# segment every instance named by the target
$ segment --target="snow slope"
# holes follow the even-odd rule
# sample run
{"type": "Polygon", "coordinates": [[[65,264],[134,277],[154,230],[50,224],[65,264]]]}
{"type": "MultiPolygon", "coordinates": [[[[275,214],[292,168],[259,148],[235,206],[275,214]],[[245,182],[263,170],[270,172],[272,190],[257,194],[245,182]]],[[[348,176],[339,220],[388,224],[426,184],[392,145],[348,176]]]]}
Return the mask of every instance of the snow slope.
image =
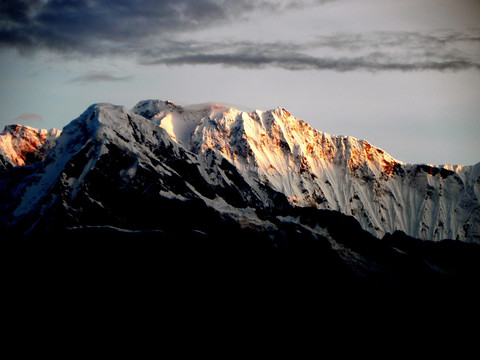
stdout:
{"type": "Polygon", "coordinates": [[[366,230],[379,237],[399,229],[414,237],[427,240],[439,240],[449,238],[480,243],[480,163],[473,166],[444,166],[405,164],[365,141],[351,137],[330,135],[311,128],[307,123],[294,117],[286,109],[279,108],[269,111],[244,112],[221,105],[207,104],[190,107],[180,107],[168,101],[150,100],[138,103],[132,110],[160,125],[179,145],[196,154],[201,154],[211,150],[224,157],[236,167],[250,185],[260,193],[258,184],[269,185],[273,190],[283,193],[293,205],[336,210],[355,217],[366,230]]]}

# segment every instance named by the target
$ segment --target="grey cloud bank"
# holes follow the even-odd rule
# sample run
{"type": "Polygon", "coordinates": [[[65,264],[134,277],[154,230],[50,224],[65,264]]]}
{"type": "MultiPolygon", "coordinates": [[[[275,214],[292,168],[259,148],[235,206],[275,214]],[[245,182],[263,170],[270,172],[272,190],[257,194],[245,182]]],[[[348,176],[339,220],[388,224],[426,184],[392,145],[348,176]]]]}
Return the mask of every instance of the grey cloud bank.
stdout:
{"type": "Polygon", "coordinates": [[[376,71],[390,70],[409,71],[427,70],[450,71],[469,69],[480,70],[480,59],[472,52],[458,50],[454,46],[476,45],[480,44],[480,30],[467,34],[453,32],[439,35],[433,34],[422,34],[407,32],[379,32],[366,35],[354,34],[339,34],[319,37],[315,40],[302,43],[278,42],[270,43],[236,42],[213,43],[169,44],[164,49],[151,50],[142,57],[144,64],[190,64],[215,64],[248,68],[261,68],[267,66],[272,66],[290,70],[324,70],[347,71],[359,70],[376,71]],[[307,54],[317,49],[325,53],[325,48],[344,52],[341,56],[314,56],[307,54]]]}
{"type": "MultiPolygon", "coordinates": [[[[237,21],[256,13],[278,13],[331,2],[327,1],[255,1],[251,0],[233,1],[193,0],[87,1],[7,1],[0,4],[0,45],[15,48],[24,53],[46,50],[76,56],[102,56],[107,55],[132,56],[142,64],[191,65],[222,65],[243,68],[276,67],[289,70],[380,71],[417,71],[421,70],[450,71],[469,69],[480,70],[480,28],[462,32],[450,30],[435,32],[378,31],[364,34],[356,33],[337,33],[329,35],[314,35],[309,39],[300,39],[296,42],[280,41],[270,43],[227,39],[214,41],[200,40],[191,35],[192,31],[237,21]],[[173,34],[183,35],[183,40],[172,40],[173,34]]],[[[88,74],[71,80],[71,82],[114,81],[129,80],[110,75],[88,74]]]]}

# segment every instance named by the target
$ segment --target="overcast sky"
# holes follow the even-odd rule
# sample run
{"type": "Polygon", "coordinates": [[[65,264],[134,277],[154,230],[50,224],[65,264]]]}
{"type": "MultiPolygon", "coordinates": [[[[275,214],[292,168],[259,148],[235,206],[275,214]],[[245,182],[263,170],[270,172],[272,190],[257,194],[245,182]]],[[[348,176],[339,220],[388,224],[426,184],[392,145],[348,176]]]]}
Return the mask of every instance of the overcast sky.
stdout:
{"type": "Polygon", "coordinates": [[[480,0],[222,0],[118,0],[114,1],[84,0],[73,1],[49,0],[1,1],[0,8],[0,127],[14,122],[41,128],[63,127],[93,103],[106,102],[132,107],[141,99],[168,99],[181,104],[216,102],[232,104],[243,109],[270,109],[282,106],[320,131],[366,139],[403,162],[473,164],[480,161],[480,0]]]}

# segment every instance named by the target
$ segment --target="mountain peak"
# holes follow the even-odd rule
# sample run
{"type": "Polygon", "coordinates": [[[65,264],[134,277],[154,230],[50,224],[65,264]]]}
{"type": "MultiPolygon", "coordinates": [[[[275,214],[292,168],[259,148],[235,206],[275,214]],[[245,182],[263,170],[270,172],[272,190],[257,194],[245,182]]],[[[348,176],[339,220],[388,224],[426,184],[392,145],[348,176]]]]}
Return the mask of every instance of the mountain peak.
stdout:
{"type": "Polygon", "coordinates": [[[0,136],[0,155],[3,159],[0,163],[3,168],[13,166],[23,166],[39,160],[43,160],[53,147],[58,136],[60,135],[61,131],[54,128],[49,130],[43,129],[37,129],[29,126],[16,124],[6,125],[0,136]]]}
{"type": "Polygon", "coordinates": [[[144,117],[148,119],[152,119],[156,115],[164,111],[172,111],[176,110],[179,111],[182,107],[175,105],[171,100],[165,100],[151,99],[149,100],[143,100],[137,103],[132,109],[133,112],[144,117]]]}
{"type": "MultiPolygon", "coordinates": [[[[348,136],[331,135],[312,128],[308,123],[294,117],[287,109],[280,107],[268,111],[258,110],[249,113],[212,103],[203,104],[190,107],[167,106],[163,101],[161,111],[158,106],[152,115],[152,121],[165,129],[172,139],[188,150],[198,154],[212,150],[238,168],[249,180],[250,185],[255,188],[257,183],[267,184],[274,190],[284,194],[294,206],[309,206],[340,211],[356,217],[365,229],[380,237],[398,228],[411,235],[425,239],[455,238],[468,236],[459,224],[453,225],[444,209],[452,207],[451,202],[462,208],[463,195],[455,200],[446,195],[447,183],[459,183],[469,189],[476,180],[467,175],[474,172],[468,167],[457,167],[458,172],[437,167],[427,168],[420,165],[407,164],[395,159],[383,150],[374,146],[367,141],[348,136]],[[438,193],[432,192],[431,187],[440,186],[438,193]],[[432,211],[437,212],[435,216],[424,215],[432,211]],[[402,200],[408,192],[409,200],[402,200]],[[450,228],[447,232],[447,222],[450,228]]],[[[479,226],[470,226],[468,232],[479,226]]]]}

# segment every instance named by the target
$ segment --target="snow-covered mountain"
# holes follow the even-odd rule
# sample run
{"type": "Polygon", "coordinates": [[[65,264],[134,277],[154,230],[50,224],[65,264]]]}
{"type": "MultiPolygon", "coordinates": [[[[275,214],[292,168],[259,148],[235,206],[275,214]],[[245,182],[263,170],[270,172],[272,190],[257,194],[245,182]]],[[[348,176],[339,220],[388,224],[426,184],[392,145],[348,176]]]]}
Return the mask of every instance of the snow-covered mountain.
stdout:
{"type": "MultiPolygon", "coordinates": [[[[122,221],[113,218],[143,215],[144,220],[158,215],[154,210],[143,213],[148,209],[157,207],[163,201],[176,200],[180,201],[199,200],[220,213],[232,215],[241,223],[243,218],[249,224],[261,223],[254,210],[274,206],[276,197],[281,196],[265,185],[257,184],[258,193],[250,187],[241,173],[222,156],[218,156],[213,150],[195,154],[187,150],[170,137],[167,131],[153,122],[123,107],[106,104],[96,104],[87,109],[82,115],[64,128],[55,146],[43,163],[23,170],[27,173],[23,182],[18,181],[17,172],[7,172],[3,174],[3,188],[9,188],[9,192],[0,192],[4,196],[10,196],[9,201],[2,201],[5,218],[4,223],[15,224],[25,224],[27,233],[38,229],[49,229],[56,226],[79,227],[102,224],[121,226],[122,221]],[[150,195],[140,200],[135,191],[150,195]],[[136,202],[134,214],[131,207],[124,207],[131,202],[136,202]],[[118,194],[121,190],[126,192],[119,201],[118,194]],[[159,203],[151,204],[151,199],[157,199],[159,203]],[[102,215],[91,217],[93,213],[102,215]],[[105,206],[113,201],[114,205],[105,206]]],[[[129,222],[127,228],[138,228],[145,222],[138,218],[138,222],[129,222]]],[[[154,222],[145,226],[155,226],[154,222]]]]}
{"type": "Polygon", "coordinates": [[[455,239],[480,243],[480,163],[473,166],[442,166],[406,164],[393,158],[384,151],[365,141],[346,136],[333,136],[311,128],[307,123],[294,117],[284,109],[248,113],[213,104],[207,104],[190,107],[179,107],[170,102],[152,100],[140,102],[133,108],[134,112],[151,120],[162,127],[178,145],[195,154],[201,154],[212,151],[228,160],[241,174],[257,193],[262,193],[258,186],[267,186],[285,195],[292,205],[335,210],[355,217],[365,229],[378,237],[399,230],[411,236],[426,240],[455,239]]]}
{"type": "Polygon", "coordinates": [[[0,170],[17,166],[22,166],[37,161],[44,160],[50,151],[54,147],[57,137],[60,135],[61,131],[54,129],[47,130],[43,129],[37,129],[27,126],[15,124],[6,126],[0,136],[0,170]]]}
{"type": "MultiPolygon", "coordinates": [[[[109,150],[112,143],[124,153],[136,158],[128,169],[122,169],[124,178],[134,177],[139,168],[148,163],[157,173],[171,174],[171,169],[163,166],[180,157],[186,164],[194,164],[199,178],[187,184],[190,188],[186,197],[196,196],[208,202],[210,206],[225,211],[229,202],[221,196],[225,188],[232,188],[242,205],[272,206],[271,193],[283,194],[291,205],[338,211],[356,218],[364,229],[378,237],[399,230],[410,236],[426,240],[458,239],[468,242],[480,242],[480,163],[473,166],[441,166],[405,164],[365,141],[346,136],[333,136],[314,129],[282,108],[269,111],[244,112],[223,105],[209,104],[182,107],[168,101],[148,100],[139,102],[132,110],[107,104],[94,105],[66,127],[55,148],[56,141],[61,132],[57,130],[40,130],[18,125],[7,126],[0,136],[0,150],[3,168],[28,164],[35,160],[43,160],[53,147],[50,155],[44,163],[45,167],[25,189],[25,193],[14,212],[15,217],[32,211],[60,179],[75,199],[86,177],[109,150]],[[77,161],[81,153],[88,161],[83,170],[74,176],[65,177],[73,157],[77,161]],[[194,187],[206,182],[205,187],[212,187],[217,197],[207,199],[194,187]],[[230,167],[242,184],[230,179],[220,165],[230,167]],[[159,146],[173,149],[174,154],[169,156],[151,150],[159,146]]],[[[162,186],[161,193],[172,198],[186,196],[182,193],[175,193],[170,186],[162,186]]],[[[78,172],[79,164],[72,165],[78,172]]]]}
{"type": "MultiPolygon", "coordinates": [[[[25,129],[25,146],[20,135],[8,142],[13,150],[30,148],[32,133],[56,142],[42,161],[29,162],[24,156],[26,166],[9,166],[0,172],[0,234],[10,239],[20,238],[37,240],[44,237],[84,243],[96,240],[86,251],[90,252],[113,238],[114,244],[106,246],[109,253],[120,239],[152,240],[160,253],[170,254],[171,247],[194,250],[194,254],[235,253],[245,249],[250,254],[278,248],[308,255],[308,262],[304,257],[294,266],[315,274],[321,271],[327,278],[416,281],[433,280],[459,274],[476,279],[480,255],[478,246],[470,243],[479,243],[479,166],[455,167],[403,164],[367,142],[348,137],[331,136],[313,129],[284,110],[244,112],[214,104],[181,107],[167,101],[150,100],[138,103],[132,110],[109,104],[95,104],[57,133],[25,129]],[[430,240],[449,238],[463,240],[437,243],[418,241],[414,237],[430,240]]],[[[26,152],[9,150],[9,159],[26,152]]],[[[48,140],[36,147],[46,149],[48,140]]]]}

